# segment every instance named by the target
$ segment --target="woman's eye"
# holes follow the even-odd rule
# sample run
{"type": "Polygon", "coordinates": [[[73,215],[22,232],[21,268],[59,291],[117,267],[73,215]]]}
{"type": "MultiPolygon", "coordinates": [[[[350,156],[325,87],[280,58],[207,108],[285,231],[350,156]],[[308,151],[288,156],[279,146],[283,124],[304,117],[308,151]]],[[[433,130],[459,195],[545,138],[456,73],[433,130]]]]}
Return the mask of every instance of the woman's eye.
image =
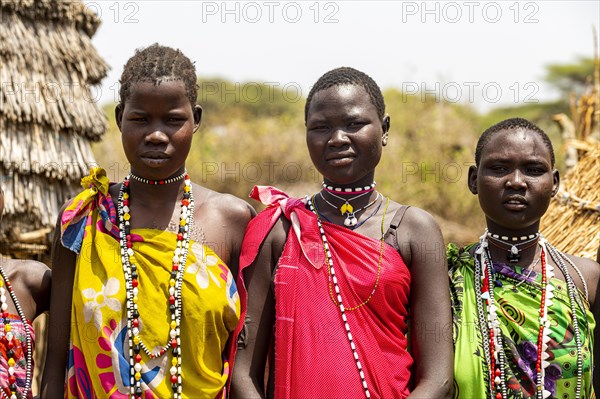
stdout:
{"type": "Polygon", "coordinates": [[[527,173],[535,175],[541,175],[545,173],[545,170],[542,168],[532,167],[534,168],[529,168],[527,169],[527,173]]]}
{"type": "Polygon", "coordinates": [[[496,166],[492,166],[490,169],[495,172],[498,173],[503,173],[507,171],[507,168],[505,166],[497,165],[496,166]]]}
{"type": "Polygon", "coordinates": [[[353,122],[350,122],[348,125],[348,127],[353,128],[360,128],[367,124],[364,122],[357,121],[353,122]]]}

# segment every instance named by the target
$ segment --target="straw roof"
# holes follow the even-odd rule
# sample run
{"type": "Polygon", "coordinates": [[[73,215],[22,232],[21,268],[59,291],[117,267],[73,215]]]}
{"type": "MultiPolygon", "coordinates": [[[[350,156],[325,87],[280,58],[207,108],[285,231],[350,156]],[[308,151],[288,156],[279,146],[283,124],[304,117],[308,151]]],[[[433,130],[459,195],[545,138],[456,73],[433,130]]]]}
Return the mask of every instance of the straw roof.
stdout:
{"type": "Polygon", "coordinates": [[[561,182],[561,188],[559,192],[554,198],[542,222],[544,234],[549,241],[565,252],[584,257],[595,259],[600,243],[600,143],[581,143],[589,147],[589,151],[579,161],[564,177],[561,182]]]}
{"type": "Polygon", "coordinates": [[[47,250],[47,234],[53,227],[60,207],[65,200],[76,192],[79,180],[95,162],[89,142],[99,140],[107,127],[106,117],[96,103],[98,92],[94,87],[106,76],[108,66],[91,44],[91,39],[100,22],[96,14],[87,9],[81,1],[65,0],[3,0],[1,4],[0,55],[1,105],[0,112],[0,173],[5,194],[5,210],[0,232],[1,241],[9,244],[8,252],[36,253],[47,250]]]}
{"type": "Polygon", "coordinates": [[[562,178],[560,191],[553,199],[547,212],[542,221],[543,232],[549,241],[565,252],[595,260],[600,246],[600,64],[598,54],[598,46],[596,42],[595,63],[593,84],[578,99],[571,97],[571,119],[563,114],[555,116],[555,120],[560,124],[565,142],[565,152],[572,162],[568,162],[567,166],[573,165],[562,178]]]}

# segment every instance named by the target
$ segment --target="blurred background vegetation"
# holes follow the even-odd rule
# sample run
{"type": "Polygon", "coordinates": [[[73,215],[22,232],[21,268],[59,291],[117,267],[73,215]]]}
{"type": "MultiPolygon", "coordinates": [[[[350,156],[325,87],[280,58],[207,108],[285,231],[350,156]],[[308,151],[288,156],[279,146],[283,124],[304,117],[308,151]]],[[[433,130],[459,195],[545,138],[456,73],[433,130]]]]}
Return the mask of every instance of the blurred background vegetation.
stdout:
{"type": "MultiPolygon", "coordinates": [[[[581,58],[569,64],[548,65],[546,81],[561,93],[560,100],[495,108],[482,114],[468,104],[451,103],[431,95],[408,95],[393,87],[384,90],[387,111],[391,117],[390,139],[376,173],[377,189],[399,202],[418,206],[432,213],[441,226],[446,240],[464,243],[475,240],[481,233],[484,223],[476,198],[468,192],[466,184],[468,167],[473,163],[476,140],[482,131],[503,119],[518,116],[531,120],[547,132],[554,143],[558,169],[563,167],[562,141],[559,127],[552,117],[559,113],[570,114],[570,98],[581,93],[593,72],[593,58],[581,58]]],[[[305,98],[292,88],[267,86],[250,82],[231,82],[220,78],[199,77],[199,101],[204,111],[202,125],[196,134],[187,164],[189,172],[195,182],[221,192],[226,192],[247,200],[259,211],[261,206],[247,197],[253,185],[275,185],[298,197],[319,190],[321,178],[312,166],[305,144],[304,115],[305,98]]],[[[120,142],[120,134],[114,120],[114,104],[105,104],[104,109],[109,118],[109,130],[102,142],[94,144],[93,151],[99,164],[106,169],[112,181],[122,180],[130,170],[120,142]]]]}

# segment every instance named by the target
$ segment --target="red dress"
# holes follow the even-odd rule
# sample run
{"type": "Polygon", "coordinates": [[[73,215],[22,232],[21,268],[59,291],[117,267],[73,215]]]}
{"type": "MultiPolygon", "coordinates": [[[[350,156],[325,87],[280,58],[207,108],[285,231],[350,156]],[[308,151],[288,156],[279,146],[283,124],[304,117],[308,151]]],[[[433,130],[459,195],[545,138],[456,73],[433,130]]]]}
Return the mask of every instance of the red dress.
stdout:
{"type": "MultiPolygon", "coordinates": [[[[340,312],[331,295],[333,289],[315,214],[307,209],[303,200],[290,198],[273,188],[255,188],[251,195],[270,206],[251,222],[246,233],[240,261],[240,273],[254,261],[260,246],[281,214],[292,222],[283,252],[279,260],[274,280],[275,300],[275,398],[358,398],[366,397],[340,312]]],[[[413,361],[407,350],[407,328],[410,273],[396,249],[386,243],[382,252],[379,283],[371,299],[365,305],[351,311],[347,310],[364,302],[373,291],[377,278],[381,241],[370,238],[334,224],[322,222],[329,243],[348,321],[372,398],[403,398],[409,395],[410,373],[413,361]]],[[[244,282],[240,281],[238,285],[244,310],[247,298],[244,282]]]]}

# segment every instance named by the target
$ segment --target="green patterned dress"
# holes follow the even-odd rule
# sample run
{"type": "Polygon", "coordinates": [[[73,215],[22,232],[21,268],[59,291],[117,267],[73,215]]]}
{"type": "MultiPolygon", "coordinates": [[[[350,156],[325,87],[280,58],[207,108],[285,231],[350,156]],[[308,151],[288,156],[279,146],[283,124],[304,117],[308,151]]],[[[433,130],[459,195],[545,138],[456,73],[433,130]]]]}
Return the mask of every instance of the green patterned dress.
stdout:
{"type": "MultiPolygon", "coordinates": [[[[522,268],[494,263],[495,277],[494,297],[498,308],[497,313],[503,338],[503,349],[506,360],[504,369],[508,399],[535,397],[537,373],[535,369],[537,357],[537,340],[541,291],[541,274],[533,272],[521,274],[522,268]]],[[[490,398],[488,366],[485,358],[476,302],[474,283],[474,258],[467,252],[474,244],[462,249],[451,243],[447,249],[453,316],[453,336],[455,348],[454,398],[490,398]]],[[[553,285],[555,297],[548,313],[552,326],[549,347],[550,356],[544,383],[546,389],[551,392],[551,398],[562,399],[575,398],[577,360],[576,347],[570,309],[570,303],[566,283],[553,277],[548,282],[553,285]]],[[[577,318],[582,340],[583,370],[581,398],[595,398],[592,385],[594,319],[584,295],[579,292],[577,318]]]]}

